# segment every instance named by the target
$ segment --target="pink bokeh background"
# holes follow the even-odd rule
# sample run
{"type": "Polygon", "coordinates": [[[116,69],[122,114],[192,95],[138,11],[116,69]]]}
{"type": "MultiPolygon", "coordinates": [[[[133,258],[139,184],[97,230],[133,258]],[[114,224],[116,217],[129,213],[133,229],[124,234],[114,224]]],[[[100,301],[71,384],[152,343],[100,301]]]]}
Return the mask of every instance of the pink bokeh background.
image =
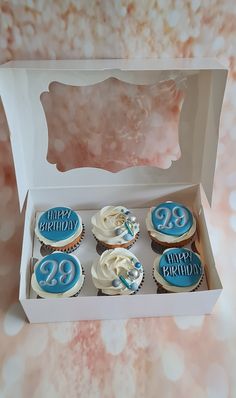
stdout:
{"type": "MultiPolygon", "coordinates": [[[[18,302],[19,266],[22,236],[23,216],[19,214],[16,187],[8,129],[2,106],[0,112],[0,218],[0,250],[1,254],[0,277],[0,396],[7,397],[109,397],[164,397],[223,398],[236,396],[235,364],[236,323],[235,319],[236,297],[234,282],[236,267],[234,248],[236,235],[236,170],[235,163],[236,141],[236,75],[235,52],[236,21],[233,0],[191,1],[181,2],[167,1],[82,1],[52,0],[0,1],[0,63],[16,59],[114,58],[139,57],[216,57],[230,69],[222,114],[212,210],[207,209],[209,229],[218,270],[224,286],[224,290],[211,316],[91,322],[51,325],[30,325],[26,323],[18,302]]],[[[60,137],[54,137],[59,140],[49,156],[62,145],[60,137]]]]}
{"type": "Polygon", "coordinates": [[[116,79],[110,78],[98,84],[84,87],[76,87],[54,82],[49,86],[49,92],[44,92],[41,96],[41,101],[46,115],[49,134],[49,143],[47,160],[51,163],[56,164],[59,171],[64,171],[78,167],[96,167],[115,172],[133,166],[150,165],[165,169],[171,166],[173,161],[178,160],[181,155],[178,130],[180,113],[184,99],[184,91],[177,87],[178,82],[173,79],[164,80],[156,84],[146,85],[136,85],[123,82],[116,79]]]}

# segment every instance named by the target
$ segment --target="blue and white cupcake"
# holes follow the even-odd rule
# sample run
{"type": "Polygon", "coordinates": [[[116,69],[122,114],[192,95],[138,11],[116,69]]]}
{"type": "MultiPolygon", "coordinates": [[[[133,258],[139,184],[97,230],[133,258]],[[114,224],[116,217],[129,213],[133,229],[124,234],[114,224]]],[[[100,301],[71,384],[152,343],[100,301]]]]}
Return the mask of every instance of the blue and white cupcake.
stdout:
{"type": "Polygon", "coordinates": [[[130,295],[136,293],[140,288],[144,279],[144,273],[143,266],[134,254],[129,251],[129,250],[121,248],[115,248],[117,249],[106,250],[97,261],[92,264],[91,273],[93,282],[98,291],[98,295],[105,295],[109,296],[120,295],[130,295]]]}
{"type": "Polygon", "coordinates": [[[196,232],[196,220],[194,216],[190,210],[185,206],[181,204],[171,201],[167,201],[159,204],[149,210],[146,220],[146,226],[149,234],[153,242],[160,246],[164,248],[173,247],[181,247],[186,245],[192,241],[196,232]]]}
{"type": "Polygon", "coordinates": [[[204,268],[200,256],[189,249],[183,248],[171,248],[164,251],[162,255],[158,255],[154,261],[153,270],[153,277],[158,286],[157,293],[164,293],[169,292],[173,293],[184,292],[189,292],[197,290],[201,284],[204,273],[204,268]]]}
{"type": "Polygon", "coordinates": [[[59,252],[55,252],[39,260],[34,266],[34,270],[31,279],[31,287],[40,298],[66,298],[78,295],[83,285],[85,277],[84,274],[83,269],[77,257],[70,254],[59,252]]]}
{"type": "Polygon", "coordinates": [[[94,215],[91,220],[92,226],[92,231],[95,238],[102,246],[109,249],[116,248],[130,248],[134,243],[137,239],[139,235],[139,224],[136,220],[136,218],[126,207],[122,206],[106,206],[94,215]]]}
{"type": "Polygon", "coordinates": [[[41,243],[51,250],[61,251],[70,253],[76,249],[79,245],[84,235],[84,226],[81,218],[78,213],[67,207],[55,207],[49,209],[39,216],[36,221],[35,233],[41,243]]]}

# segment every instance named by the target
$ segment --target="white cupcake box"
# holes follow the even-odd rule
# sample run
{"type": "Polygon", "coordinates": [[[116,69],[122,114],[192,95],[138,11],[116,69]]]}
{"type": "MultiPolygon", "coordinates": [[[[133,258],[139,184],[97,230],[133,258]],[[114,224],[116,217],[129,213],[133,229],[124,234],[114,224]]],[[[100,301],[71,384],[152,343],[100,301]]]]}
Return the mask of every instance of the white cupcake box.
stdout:
{"type": "Polygon", "coordinates": [[[25,202],[25,220],[20,273],[20,286],[19,299],[30,322],[49,322],[94,319],[117,319],[122,318],[209,314],[221,292],[222,286],[214,262],[202,205],[205,193],[210,203],[212,194],[219,129],[220,115],[227,75],[227,70],[214,59],[146,59],[118,60],[42,61],[12,61],[0,66],[0,92],[9,126],[17,181],[20,207],[22,209],[25,202]],[[40,94],[48,89],[49,84],[54,81],[76,86],[84,86],[97,83],[112,77],[133,84],[152,84],[169,77],[180,72],[187,82],[187,95],[181,113],[179,129],[179,139],[181,150],[181,158],[173,163],[169,169],[165,170],[156,167],[144,166],[131,167],[116,173],[94,168],[83,168],[62,172],[46,160],[48,147],[48,133],[46,119],[40,100],[40,94]],[[200,251],[205,267],[206,277],[199,291],[188,293],[155,294],[157,289],[151,274],[155,253],[151,250],[150,241],[145,226],[145,217],[149,207],[163,200],[174,200],[191,207],[198,219],[198,234],[200,238],[200,251]],[[41,258],[40,247],[34,235],[34,227],[36,214],[56,205],[67,206],[79,211],[85,223],[86,231],[84,241],[76,252],[85,270],[86,276],[84,287],[78,297],[62,299],[36,299],[31,289],[30,282],[33,258],[41,258]],[[145,281],[141,290],[133,296],[120,296],[116,297],[96,296],[97,292],[92,283],[90,271],[92,261],[97,258],[96,243],[91,232],[90,218],[95,211],[107,204],[115,205],[122,204],[133,210],[142,225],[140,237],[131,250],[140,259],[145,269],[145,281]]]}

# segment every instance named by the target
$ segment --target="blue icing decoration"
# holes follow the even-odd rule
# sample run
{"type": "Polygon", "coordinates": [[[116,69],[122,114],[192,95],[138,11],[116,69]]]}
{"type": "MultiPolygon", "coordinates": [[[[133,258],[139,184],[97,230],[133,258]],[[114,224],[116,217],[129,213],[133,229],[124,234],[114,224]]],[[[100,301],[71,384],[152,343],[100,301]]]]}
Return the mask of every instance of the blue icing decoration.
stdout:
{"type": "Polygon", "coordinates": [[[76,283],[79,279],[81,275],[80,267],[79,262],[75,257],[70,255],[66,253],[59,252],[55,252],[47,256],[42,260],[38,264],[35,269],[35,276],[38,283],[41,289],[49,293],[63,293],[71,289],[76,283]]]}
{"type": "Polygon", "coordinates": [[[130,221],[126,221],[124,224],[128,232],[128,234],[131,234],[129,235],[134,236],[133,230],[133,226],[131,222],[130,221]]]}
{"type": "Polygon", "coordinates": [[[123,284],[124,285],[129,289],[130,289],[130,285],[128,281],[126,280],[124,276],[120,275],[119,278],[123,284]]]}
{"type": "Polygon", "coordinates": [[[161,257],[159,264],[159,272],[166,281],[172,285],[180,287],[188,287],[196,284],[200,279],[203,271],[200,258],[196,254],[190,250],[182,248],[174,248],[166,250],[161,257]]]}
{"type": "Polygon", "coordinates": [[[119,278],[125,287],[126,286],[129,290],[133,290],[134,291],[138,289],[138,284],[136,282],[132,282],[130,285],[129,281],[128,281],[123,277],[125,276],[120,275],[119,278]]]}
{"type": "Polygon", "coordinates": [[[157,231],[162,233],[168,235],[179,237],[189,231],[193,224],[193,217],[189,209],[182,205],[175,202],[165,202],[160,204],[152,210],[151,217],[152,223],[154,227],[157,231]]]}
{"type": "Polygon", "coordinates": [[[45,238],[54,242],[62,241],[71,237],[75,234],[78,229],[80,225],[80,221],[77,213],[70,209],[66,207],[56,207],[50,209],[43,213],[39,219],[38,224],[38,228],[41,235],[45,238]]]}

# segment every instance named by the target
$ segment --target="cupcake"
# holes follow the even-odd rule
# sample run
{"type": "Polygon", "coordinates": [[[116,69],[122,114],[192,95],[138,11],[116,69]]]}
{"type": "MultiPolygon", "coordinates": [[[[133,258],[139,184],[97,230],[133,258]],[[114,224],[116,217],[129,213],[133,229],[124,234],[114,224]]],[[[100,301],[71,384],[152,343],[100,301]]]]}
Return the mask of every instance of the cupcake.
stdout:
{"type": "Polygon", "coordinates": [[[124,248],[130,248],[137,239],[139,232],[139,225],[136,221],[136,217],[126,208],[122,206],[106,206],[94,215],[91,220],[92,224],[92,231],[96,240],[104,247],[109,249],[121,247],[124,248]]]}
{"type": "Polygon", "coordinates": [[[171,248],[164,251],[162,255],[157,256],[154,262],[153,271],[153,276],[158,286],[157,293],[176,292],[188,292],[197,290],[202,282],[204,272],[200,256],[188,249],[184,248],[171,248]]]}
{"type": "Polygon", "coordinates": [[[56,207],[48,210],[38,217],[36,222],[35,233],[41,243],[51,250],[64,251],[69,253],[75,250],[79,246],[80,242],[83,237],[84,233],[84,227],[82,223],[81,217],[74,211],[69,208],[65,207],[56,207]]]}
{"type": "Polygon", "coordinates": [[[34,266],[34,270],[31,279],[31,286],[40,298],[66,298],[78,295],[84,283],[84,278],[83,270],[79,261],[78,258],[70,254],[59,252],[54,252],[36,263],[34,266]]]}
{"type": "Polygon", "coordinates": [[[91,269],[92,279],[95,286],[98,290],[98,295],[112,296],[117,295],[128,295],[136,293],[139,290],[144,278],[144,273],[142,265],[136,257],[129,250],[121,248],[115,248],[117,249],[106,250],[97,261],[94,262],[91,269]]]}
{"type": "Polygon", "coordinates": [[[156,207],[152,207],[149,211],[146,220],[146,224],[148,232],[153,242],[162,248],[171,247],[180,247],[184,246],[190,242],[194,236],[196,231],[196,222],[195,218],[189,209],[181,204],[174,202],[169,201],[158,204],[156,207]]]}

